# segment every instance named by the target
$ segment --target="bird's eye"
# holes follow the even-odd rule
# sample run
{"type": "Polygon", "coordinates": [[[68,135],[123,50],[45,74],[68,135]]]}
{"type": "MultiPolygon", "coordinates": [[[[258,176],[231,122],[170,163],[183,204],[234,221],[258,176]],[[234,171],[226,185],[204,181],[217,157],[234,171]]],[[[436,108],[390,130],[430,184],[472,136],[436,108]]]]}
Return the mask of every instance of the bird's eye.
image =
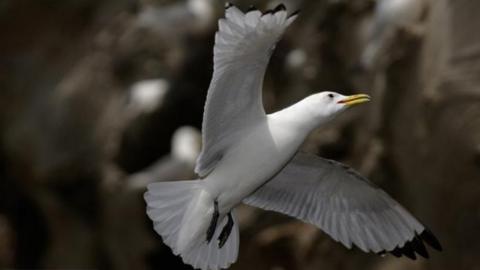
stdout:
{"type": "Polygon", "coordinates": [[[333,97],[334,99],[334,95],[330,93],[329,95],[328,93],[328,97],[332,99],[333,97]]]}

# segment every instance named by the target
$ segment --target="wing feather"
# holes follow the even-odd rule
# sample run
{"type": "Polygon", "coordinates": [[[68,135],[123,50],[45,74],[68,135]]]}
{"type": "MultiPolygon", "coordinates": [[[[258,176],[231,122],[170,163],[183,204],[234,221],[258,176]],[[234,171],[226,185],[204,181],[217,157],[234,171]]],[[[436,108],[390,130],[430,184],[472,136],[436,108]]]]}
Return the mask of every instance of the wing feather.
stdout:
{"type": "Polygon", "coordinates": [[[405,209],[382,190],[371,183],[346,165],[330,160],[323,159],[313,155],[297,154],[292,161],[273,178],[244,200],[246,204],[286,214],[295,217],[319,227],[334,239],[349,248],[354,244],[365,252],[371,251],[377,253],[390,252],[395,255],[404,255],[415,260],[415,252],[424,257],[428,257],[422,241],[427,243],[436,249],[441,250],[441,246],[433,235],[405,209]]]}
{"type": "Polygon", "coordinates": [[[264,75],[270,56],[277,42],[289,24],[295,19],[296,15],[287,18],[287,11],[280,9],[273,13],[262,14],[257,10],[250,11],[245,14],[233,5],[229,5],[226,10],[224,19],[220,19],[218,24],[219,30],[215,35],[214,58],[214,72],[209,88],[204,113],[202,129],[203,133],[203,146],[196,165],[195,171],[202,177],[206,176],[215,166],[222,157],[231,144],[247,132],[248,128],[265,117],[261,95],[261,90],[264,75]]]}

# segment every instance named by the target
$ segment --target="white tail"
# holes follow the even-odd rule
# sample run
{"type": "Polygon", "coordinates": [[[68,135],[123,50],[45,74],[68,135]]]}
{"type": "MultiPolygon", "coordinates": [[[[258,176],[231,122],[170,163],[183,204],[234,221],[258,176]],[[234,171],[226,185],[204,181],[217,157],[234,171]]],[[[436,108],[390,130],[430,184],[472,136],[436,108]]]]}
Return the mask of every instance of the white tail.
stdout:
{"type": "Polygon", "coordinates": [[[206,270],[209,269],[213,270],[227,268],[237,259],[239,243],[239,235],[238,228],[236,221],[229,238],[223,247],[219,250],[217,239],[223,227],[227,221],[226,217],[218,224],[213,238],[210,243],[206,243],[206,229],[208,226],[213,209],[213,199],[211,202],[205,202],[205,191],[203,191],[200,179],[189,181],[159,182],[148,185],[144,198],[147,204],[147,214],[153,222],[155,231],[161,236],[165,244],[169,246],[175,255],[180,255],[185,263],[191,265],[195,268],[206,270]],[[190,243],[183,243],[183,238],[188,239],[190,243]],[[208,208],[201,207],[208,203],[208,208]],[[192,232],[192,228],[199,230],[192,232]],[[189,237],[185,238],[186,233],[189,237]]]}

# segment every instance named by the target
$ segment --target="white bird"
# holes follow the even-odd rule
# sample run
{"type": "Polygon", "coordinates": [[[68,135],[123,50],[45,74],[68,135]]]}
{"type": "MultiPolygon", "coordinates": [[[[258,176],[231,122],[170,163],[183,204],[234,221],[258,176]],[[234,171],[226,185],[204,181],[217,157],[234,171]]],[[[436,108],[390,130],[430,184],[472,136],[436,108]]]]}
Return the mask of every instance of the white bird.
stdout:
{"type": "Polygon", "coordinates": [[[265,13],[254,10],[244,13],[234,6],[227,5],[225,19],[219,19],[219,30],[215,36],[213,77],[208,92],[203,121],[203,147],[195,169],[201,179],[194,180],[151,183],[145,195],[148,216],[153,220],[154,228],[176,255],[180,255],[185,263],[201,269],[217,269],[229,267],[237,258],[239,246],[239,233],[233,210],[242,202],[253,206],[286,214],[315,225],[349,248],[355,245],[366,252],[371,251],[378,253],[391,252],[395,255],[415,256],[415,251],[424,257],[428,256],[422,240],[440,250],[440,244],[428,230],[392,198],[351,169],[337,162],[296,152],[309,133],[349,107],[369,101],[369,97],[364,94],[345,96],[330,91],[314,94],[283,110],[267,115],[262,105],[261,92],[264,74],[271,54],[277,42],[285,30],[296,18],[296,14],[288,15],[283,5],[265,13]]]}
{"type": "Polygon", "coordinates": [[[361,56],[361,63],[364,68],[371,69],[381,60],[380,58],[386,53],[394,41],[396,33],[398,29],[408,29],[412,31],[419,28],[415,27],[419,22],[422,12],[425,8],[425,0],[378,0],[374,11],[372,24],[370,27],[368,42],[361,56]]]}
{"type": "Polygon", "coordinates": [[[136,115],[143,113],[151,113],[160,106],[161,106],[169,89],[170,86],[168,81],[164,79],[150,79],[137,82],[133,84],[130,90],[129,101],[128,105],[130,110],[136,115]]]}
{"type": "Polygon", "coordinates": [[[155,181],[155,179],[176,179],[191,176],[195,165],[195,161],[199,154],[201,137],[200,133],[196,128],[188,126],[182,126],[175,131],[172,137],[171,144],[171,153],[163,157],[148,167],[139,172],[129,175],[127,183],[129,188],[136,190],[144,190],[147,185],[155,181]]]}
{"type": "Polygon", "coordinates": [[[159,7],[154,5],[148,4],[144,6],[139,14],[135,23],[134,23],[136,27],[144,28],[154,30],[158,34],[162,35],[169,38],[177,38],[179,33],[205,31],[213,22],[215,11],[214,7],[215,1],[211,0],[189,0],[185,1],[179,1],[173,4],[159,7]]]}

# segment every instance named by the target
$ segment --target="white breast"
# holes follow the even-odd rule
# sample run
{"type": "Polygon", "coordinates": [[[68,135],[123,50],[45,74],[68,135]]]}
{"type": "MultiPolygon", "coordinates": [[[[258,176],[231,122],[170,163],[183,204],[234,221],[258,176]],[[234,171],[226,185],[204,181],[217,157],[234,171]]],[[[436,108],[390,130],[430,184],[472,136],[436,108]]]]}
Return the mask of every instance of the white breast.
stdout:
{"type": "Polygon", "coordinates": [[[228,212],[245,198],[273,176],[286,164],[295,153],[305,137],[305,135],[285,125],[280,121],[275,118],[270,117],[264,121],[252,127],[252,130],[229,151],[222,159],[217,166],[205,180],[205,185],[206,189],[213,197],[217,198],[221,212],[228,212]]]}

